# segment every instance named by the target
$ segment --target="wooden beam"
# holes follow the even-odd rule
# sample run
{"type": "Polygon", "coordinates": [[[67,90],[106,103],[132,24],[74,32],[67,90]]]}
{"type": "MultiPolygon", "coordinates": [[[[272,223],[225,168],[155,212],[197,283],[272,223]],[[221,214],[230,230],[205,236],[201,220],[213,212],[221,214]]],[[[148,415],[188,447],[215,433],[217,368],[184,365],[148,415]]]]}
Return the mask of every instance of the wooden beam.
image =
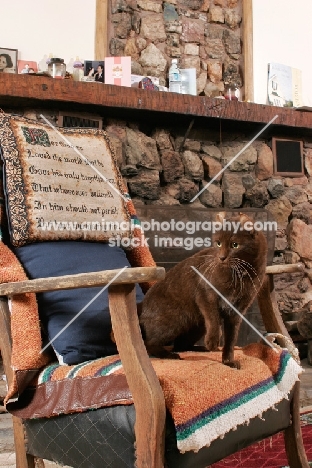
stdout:
{"type": "Polygon", "coordinates": [[[95,60],[104,60],[107,55],[108,45],[108,0],[96,0],[96,10],[95,27],[95,31],[94,54],[95,60]]]}
{"type": "MultiPolygon", "coordinates": [[[[278,107],[267,105],[217,99],[204,96],[183,95],[175,93],[158,92],[136,88],[93,83],[76,82],[72,80],[58,80],[45,76],[0,73],[0,108],[5,109],[32,107],[41,109],[46,108],[68,109],[71,105],[71,110],[96,113],[100,115],[109,114],[110,108],[124,120],[125,111],[133,112],[133,121],[139,116],[141,111],[151,111],[160,117],[160,113],[166,113],[174,119],[175,115],[200,117],[230,120],[237,122],[262,123],[266,125],[273,118],[278,115],[272,126],[279,125],[285,127],[285,131],[289,132],[292,126],[298,136],[299,128],[304,129],[308,135],[312,135],[312,112],[304,112],[291,108],[278,107]]],[[[247,127],[242,126],[244,133],[247,127]]]]}
{"type": "Polygon", "coordinates": [[[244,71],[244,84],[245,92],[244,101],[254,102],[254,89],[253,66],[253,15],[252,0],[243,0],[242,9],[243,7],[243,49],[244,71]]]}

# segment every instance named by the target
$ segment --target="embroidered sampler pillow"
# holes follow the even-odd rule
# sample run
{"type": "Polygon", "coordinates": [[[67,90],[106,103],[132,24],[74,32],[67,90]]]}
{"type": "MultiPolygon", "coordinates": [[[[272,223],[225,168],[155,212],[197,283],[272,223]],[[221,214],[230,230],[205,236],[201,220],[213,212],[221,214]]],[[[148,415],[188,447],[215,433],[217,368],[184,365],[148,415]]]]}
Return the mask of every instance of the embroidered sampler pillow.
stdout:
{"type": "MultiPolygon", "coordinates": [[[[125,190],[107,134],[103,131],[92,129],[60,129],[28,119],[0,113],[0,145],[3,164],[4,195],[11,245],[27,276],[32,279],[45,277],[84,273],[92,271],[109,270],[125,267],[155,265],[147,248],[139,247],[126,252],[117,245],[118,236],[131,239],[139,234],[133,205],[125,190]],[[131,224],[133,218],[133,230],[131,224]]],[[[116,353],[116,347],[110,338],[111,328],[107,291],[100,288],[70,289],[37,294],[40,322],[46,334],[44,338],[54,349],[61,363],[72,364],[116,353]]],[[[137,302],[141,302],[144,294],[137,285],[137,302]]]]}
{"type": "Polygon", "coordinates": [[[74,240],[107,241],[118,236],[129,237],[131,232],[130,216],[123,184],[106,131],[91,129],[57,129],[52,126],[27,119],[0,113],[0,142],[5,174],[5,191],[11,241],[13,246],[20,246],[33,242],[59,240],[74,240]]]}

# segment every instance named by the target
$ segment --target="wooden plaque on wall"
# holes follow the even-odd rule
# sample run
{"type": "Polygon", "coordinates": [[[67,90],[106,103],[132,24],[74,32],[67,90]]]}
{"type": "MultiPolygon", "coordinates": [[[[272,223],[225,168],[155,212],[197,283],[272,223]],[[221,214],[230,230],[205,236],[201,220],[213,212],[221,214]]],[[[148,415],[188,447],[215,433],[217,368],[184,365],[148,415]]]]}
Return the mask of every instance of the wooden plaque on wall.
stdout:
{"type": "Polygon", "coordinates": [[[293,177],[298,177],[304,175],[303,156],[303,142],[300,140],[272,137],[272,147],[274,166],[274,175],[288,176],[293,177]]]}

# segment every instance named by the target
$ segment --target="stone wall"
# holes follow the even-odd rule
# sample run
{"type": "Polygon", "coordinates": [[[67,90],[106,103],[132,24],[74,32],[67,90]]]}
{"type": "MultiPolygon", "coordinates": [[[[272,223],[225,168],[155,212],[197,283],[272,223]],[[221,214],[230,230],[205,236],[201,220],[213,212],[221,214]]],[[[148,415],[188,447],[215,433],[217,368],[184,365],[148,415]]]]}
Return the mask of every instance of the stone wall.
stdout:
{"type": "Polygon", "coordinates": [[[113,56],[132,56],[132,74],[156,76],[160,78],[160,84],[168,86],[168,71],[172,58],[177,58],[181,68],[195,68],[197,76],[197,95],[218,96],[224,89],[224,82],[232,79],[242,86],[242,36],[241,32],[242,8],[242,0],[168,0],[164,2],[160,0],[111,0],[109,22],[112,24],[109,43],[109,53],[113,56]]]}
{"type": "MultiPolygon", "coordinates": [[[[242,53],[242,0],[115,0],[110,1],[110,21],[112,25],[110,33],[109,50],[112,56],[131,55],[133,74],[158,76],[162,85],[168,85],[168,70],[172,58],[178,58],[180,68],[196,68],[197,80],[197,94],[215,97],[224,91],[224,83],[231,80],[243,86],[242,53]]],[[[278,224],[274,262],[287,263],[303,261],[307,268],[305,273],[277,276],[275,282],[279,306],[285,320],[312,299],[311,283],[312,279],[312,144],[307,140],[304,144],[305,176],[298,178],[276,177],[273,172],[273,157],[269,142],[259,139],[245,151],[240,156],[194,203],[208,207],[263,207],[272,213],[278,224]]],[[[116,146],[122,171],[135,202],[167,205],[188,203],[205,184],[215,176],[248,141],[243,135],[232,135],[221,144],[218,137],[198,137],[186,141],[184,147],[180,148],[183,136],[164,128],[155,128],[147,132],[141,132],[135,123],[110,122],[106,127],[116,146]]]]}
{"type": "MultiPolygon", "coordinates": [[[[213,208],[264,208],[270,212],[278,227],[275,245],[274,263],[287,263],[304,262],[307,270],[303,273],[279,275],[275,279],[279,307],[287,320],[287,314],[298,310],[312,298],[312,241],[312,144],[304,140],[304,164],[306,176],[300,177],[282,177],[273,175],[273,156],[269,141],[259,139],[247,148],[194,202],[194,206],[213,208]]],[[[222,143],[207,131],[202,133],[198,132],[195,139],[188,138],[181,149],[183,138],[178,129],[153,128],[148,134],[140,130],[140,126],[133,122],[107,121],[105,127],[113,142],[121,170],[135,204],[174,205],[189,203],[196,194],[227,165],[230,160],[250,141],[242,135],[229,135],[222,143]]]]}

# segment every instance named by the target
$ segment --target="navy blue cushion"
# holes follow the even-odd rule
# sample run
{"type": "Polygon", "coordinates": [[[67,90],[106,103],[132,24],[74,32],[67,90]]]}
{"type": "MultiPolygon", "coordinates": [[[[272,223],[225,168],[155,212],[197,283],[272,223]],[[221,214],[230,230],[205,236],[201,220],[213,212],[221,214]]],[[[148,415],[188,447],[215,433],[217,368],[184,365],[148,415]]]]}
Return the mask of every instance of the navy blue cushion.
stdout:
{"type": "MultiPolygon", "coordinates": [[[[58,356],[61,363],[74,364],[116,353],[117,349],[110,337],[111,325],[108,302],[108,293],[106,288],[68,327],[69,322],[101,291],[102,287],[94,287],[41,293],[37,295],[40,319],[48,335],[48,340],[53,340],[52,345],[58,356]],[[54,340],[52,339],[62,330],[61,334],[54,340]]],[[[72,241],[56,241],[29,244],[14,250],[30,279],[57,276],[95,271],[117,269],[126,266],[130,266],[125,253],[121,248],[111,247],[107,244],[99,243],[72,241]]],[[[137,302],[141,302],[144,297],[141,288],[137,285],[137,302]]]]}

